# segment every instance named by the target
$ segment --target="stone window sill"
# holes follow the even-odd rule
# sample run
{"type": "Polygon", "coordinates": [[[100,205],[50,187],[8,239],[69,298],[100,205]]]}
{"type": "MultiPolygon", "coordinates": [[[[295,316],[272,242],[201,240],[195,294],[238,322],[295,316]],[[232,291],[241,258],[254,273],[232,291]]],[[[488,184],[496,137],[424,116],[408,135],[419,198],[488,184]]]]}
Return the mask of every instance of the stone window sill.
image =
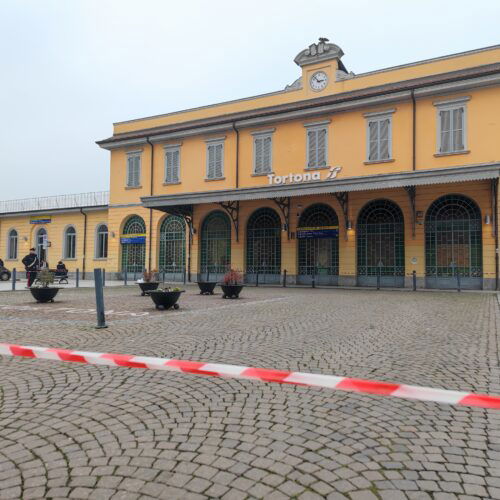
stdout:
{"type": "Polygon", "coordinates": [[[435,157],[449,156],[465,154],[469,154],[470,152],[470,150],[461,150],[463,151],[458,151],[439,153],[435,153],[434,156],[435,157]]]}
{"type": "Polygon", "coordinates": [[[364,164],[366,165],[384,163],[390,163],[395,161],[394,157],[389,159],[373,160],[365,161],[364,164]]]}
{"type": "Polygon", "coordinates": [[[18,258],[6,258],[5,261],[10,261],[15,262],[19,260],[18,258]]]}
{"type": "Polygon", "coordinates": [[[127,190],[138,189],[142,189],[142,186],[126,186],[125,189],[127,190]]]}
{"type": "Polygon", "coordinates": [[[77,258],[66,258],[64,257],[60,260],[65,261],[76,261],[79,259],[77,258]]]}
{"type": "Polygon", "coordinates": [[[182,183],[179,181],[175,181],[177,182],[163,182],[163,184],[164,186],[169,185],[177,185],[182,183]]]}
{"type": "Polygon", "coordinates": [[[329,169],[331,167],[329,166],[321,166],[311,167],[307,166],[303,169],[306,171],[321,170],[329,169]]]}
{"type": "Polygon", "coordinates": [[[254,177],[265,177],[269,175],[274,175],[276,174],[272,171],[264,173],[252,173],[251,176],[254,177]]]}
{"type": "Polygon", "coordinates": [[[97,261],[107,261],[107,257],[99,258],[96,257],[92,260],[97,261]]]}
{"type": "Polygon", "coordinates": [[[205,182],[218,181],[225,180],[225,177],[220,177],[216,178],[204,178],[205,182]]]}

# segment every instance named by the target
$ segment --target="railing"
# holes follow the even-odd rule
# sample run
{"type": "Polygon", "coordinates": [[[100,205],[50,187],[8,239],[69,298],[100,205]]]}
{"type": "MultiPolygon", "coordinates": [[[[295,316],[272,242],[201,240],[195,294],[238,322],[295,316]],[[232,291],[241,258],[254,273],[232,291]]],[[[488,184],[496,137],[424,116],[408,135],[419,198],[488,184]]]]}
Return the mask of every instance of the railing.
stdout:
{"type": "Polygon", "coordinates": [[[39,210],[44,210],[68,208],[74,208],[107,205],[109,204],[109,191],[100,191],[98,192],[92,192],[76,194],[72,194],[12,200],[0,201],[0,213],[23,212],[39,210]]]}

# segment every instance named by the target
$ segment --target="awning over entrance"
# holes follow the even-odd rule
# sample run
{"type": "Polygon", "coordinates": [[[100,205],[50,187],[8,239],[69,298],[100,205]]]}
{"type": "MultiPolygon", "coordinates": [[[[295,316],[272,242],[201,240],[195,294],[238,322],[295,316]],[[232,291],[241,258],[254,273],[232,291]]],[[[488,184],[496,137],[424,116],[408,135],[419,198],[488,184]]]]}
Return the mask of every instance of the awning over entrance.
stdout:
{"type": "Polygon", "coordinates": [[[142,197],[141,201],[146,208],[150,208],[168,211],[167,207],[176,207],[210,203],[232,202],[261,199],[290,197],[329,193],[341,193],[413,186],[453,183],[500,178],[500,162],[462,167],[453,167],[440,169],[422,170],[390,174],[384,174],[344,178],[277,185],[269,185],[258,187],[162,195],[142,197]]]}

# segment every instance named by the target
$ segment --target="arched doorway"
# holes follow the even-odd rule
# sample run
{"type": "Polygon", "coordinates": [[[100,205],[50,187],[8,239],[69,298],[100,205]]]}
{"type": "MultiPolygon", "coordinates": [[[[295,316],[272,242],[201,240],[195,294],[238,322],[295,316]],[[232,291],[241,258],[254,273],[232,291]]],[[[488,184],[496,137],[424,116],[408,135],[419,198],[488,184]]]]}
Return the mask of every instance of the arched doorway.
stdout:
{"type": "Polygon", "coordinates": [[[460,273],[461,287],[475,289],[482,289],[482,221],[480,209],[473,200],[461,195],[446,195],[434,201],[427,211],[425,221],[426,286],[430,288],[455,288],[457,284],[456,273],[460,273]]]}
{"type": "Polygon", "coordinates": [[[45,228],[39,228],[36,234],[35,243],[35,247],[36,253],[40,262],[41,263],[47,261],[47,257],[48,237],[47,232],[45,228]]]}
{"type": "Polygon", "coordinates": [[[137,275],[143,272],[145,268],[145,249],[146,245],[145,241],[146,235],[146,226],[144,221],[141,217],[134,215],[127,220],[124,226],[121,239],[122,261],[122,272],[133,273],[137,275]]]}
{"type": "Polygon", "coordinates": [[[298,283],[310,284],[314,276],[315,283],[329,285],[338,285],[339,263],[338,218],[336,212],[329,206],[325,204],[314,204],[306,209],[301,215],[297,229],[298,249],[298,283]]]}
{"type": "Polygon", "coordinates": [[[168,215],[163,221],[160,227],[159,258],[159,264],[158,268],[165,280],[174,281],[180,281],[183,279],[185,267],[185,260],[186,248],[185,244],[186,226],[183,218],[178,216],[168,215]]]}
{"type": "Polygon", "coordinates": [[[201,232],[201,244],[200,267],[201,279],[209,281],[221,280],[229,268],[231,261],[231,230],[229,218],[226,214],[220,211],[215,211],[208,215],[203,222],[201,232]]]}
{"type": "Polygon", "coordinates": [[[267,283],[279,283],[281,271],[281,220],[279,216],[273,209],[267,208],[262,208],[255,211],[248,220],[247,227],[246,254],[246,273],[248,281],[255,282],[258,274],[260,282],[267,283]]]}
{"type": "Polygon", "coordinates": [[[404,253],[404,221],[403,214],[398,205],[388,200],[382,199],[370,202],[362,209],[359,215],[356,229],[357,235],[357,281],[359,286],[375,286],[377,282],[377,277],[380,273],[380,286],[399,287],[404,287],[404,253]]]}

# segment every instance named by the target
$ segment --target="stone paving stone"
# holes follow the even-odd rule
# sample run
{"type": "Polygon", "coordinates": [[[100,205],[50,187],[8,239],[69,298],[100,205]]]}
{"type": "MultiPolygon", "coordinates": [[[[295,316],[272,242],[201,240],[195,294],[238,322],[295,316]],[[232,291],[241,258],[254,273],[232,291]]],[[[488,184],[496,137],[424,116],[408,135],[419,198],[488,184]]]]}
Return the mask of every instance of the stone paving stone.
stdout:
{"type": "MultiPolygon", "coordinates": [[[[206,498],[302,498],[401,499],[500,498],[500,419],[492,411],[250,381],[199,377],[182,374],[0,357],[0,498],[161,498],[191,500],[206,498]]],[[[416,293],[384,291],[260,288],[247,287],[240,301],[222,301],[220,296],[202,297],[189,285],[178,311],[157,312],[133,287],[105,289],[107,310],[130,311],[120,316],[109,315],[106,334],[93,329],[95,318],[82,310],[93,308],[93,290],[62,290],[55,304],[35,305],[23,292],[1,292],[2,341],[103,352],[129,353],[312,372],[338,374],[449,389],[494,392],[500,372],[498,368],[500,316],[496,295],[481,293],[416,293]],[[37,309],[12,309],[25,304],[37,309]],[[71,307],[77,312],[70,313],[60,308],[71,307]]]]}

